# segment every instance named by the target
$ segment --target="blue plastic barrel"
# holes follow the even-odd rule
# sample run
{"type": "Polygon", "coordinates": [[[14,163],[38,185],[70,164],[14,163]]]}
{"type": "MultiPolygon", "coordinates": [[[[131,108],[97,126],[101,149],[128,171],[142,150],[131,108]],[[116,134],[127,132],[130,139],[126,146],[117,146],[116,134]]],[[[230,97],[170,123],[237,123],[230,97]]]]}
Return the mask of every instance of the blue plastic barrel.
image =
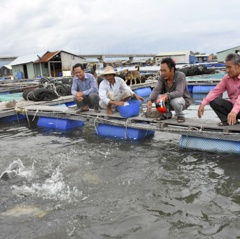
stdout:
{"type": "Polygon", "coordinates": [[[145,88],[141,88],[133,90],[136,94],[142,97],[149,96],[151,93],[151,88],[149,87],[143,87],[145,88]]]}
{"type": "Polygon", "coordinates": [[[138,129],[129,127],[118,126],[105,124],[99,123],[97,127],[96,132],[98,136],[105,137],[121,139],[136,140],[140,140],[147,137],[154,136],[155,131],[149,130],[138,129]]]}
{"type": "Polygon", "coordinates": [[[187,86],[189,93],[192,93],[193,87],[193,85],[189,85],[187,86]]]}
{"type": "Polygon", "coordinates": [[[208,91],[210,91],[216,86],[212,85],[214,86],[210,85],[194,85],[192,91],[192,93],[203,93],[205,94],[210,92],[208,91]]]}
{"type": "Polygon", "coordinates": [[[75,128],[84,126],[84,121],[80,120],[61,119],[59,118],[43,117],[39,117],[37,124],[37,126],[45,128],[55,129],[60,130],[69,130],[75,128]]]}

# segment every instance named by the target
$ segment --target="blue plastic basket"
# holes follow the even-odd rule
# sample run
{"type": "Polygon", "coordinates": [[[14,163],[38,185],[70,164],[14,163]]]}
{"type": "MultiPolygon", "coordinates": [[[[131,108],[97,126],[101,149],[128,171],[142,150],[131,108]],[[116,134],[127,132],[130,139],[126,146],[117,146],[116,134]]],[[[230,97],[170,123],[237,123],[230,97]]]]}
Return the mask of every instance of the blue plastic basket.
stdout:
{"type": "Polygon", "coordinates": [[[122,106],[118,106],[118,110],[120,115],[125,118],[133,117],[134,116],[138,116],[140,111],[140,102],[138,101],[127,101],[128,105],[122,106]]]}

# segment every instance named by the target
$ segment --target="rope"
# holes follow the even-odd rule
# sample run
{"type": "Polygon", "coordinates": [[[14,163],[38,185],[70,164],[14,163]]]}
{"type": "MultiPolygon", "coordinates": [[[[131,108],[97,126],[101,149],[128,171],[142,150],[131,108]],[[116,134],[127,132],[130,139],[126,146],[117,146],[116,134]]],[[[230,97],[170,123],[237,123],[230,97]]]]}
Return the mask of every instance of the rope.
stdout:
{"type": "Polygon", "coordinates": [[[124,126],[125,126],[125,130],[124,135],[126,140],[127,138],[127,131],[128,127],[127,129],[128,125],[127,126],[128,122],[129,121],[132,119],[128,118],[125,123],[124,126]]]}
{"type": "Polygon", "coordinates": [[[38,109],[37,109],[32,120],[33,121],[34,121],[36,116],[39,111],[38,109]]]}
{"type": "Polygon", "coordinates": [[[97,116],[94,120],[94,126],[97,136],[98,134],[98,133],[96,125],[96,121],[98,120],[99,116],[97,116]]]}
{"type": "MultiPolygon", "coordinates": [[[[23,108],[22,109],[17,107],[15,107],[15,111],[16,113],[20,113],[25,115],[27,119],[28,123],[29,127],[30,126],[30,122],[27,112],[28,112],[27,109],[23,108]]],[[[19,122],[18,114],[17,115],[18,120],[19,122]]]]}

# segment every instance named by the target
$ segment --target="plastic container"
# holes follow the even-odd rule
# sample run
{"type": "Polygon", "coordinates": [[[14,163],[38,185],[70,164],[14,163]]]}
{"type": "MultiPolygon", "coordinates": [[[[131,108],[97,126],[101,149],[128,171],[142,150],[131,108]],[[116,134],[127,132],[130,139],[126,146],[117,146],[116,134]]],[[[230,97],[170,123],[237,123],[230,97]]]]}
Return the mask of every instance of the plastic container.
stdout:
{"type": "Polygon", "coordinates": [[[193,85],[189,85],[187,86],[189,93],[192,93],[193,87],[193,85]]]}
{"type": "Polygon", "coordinates": [[[194,85],[192,91],[192,93],[208,93],[216,86],[212,85],[194,85]]]}
{"type": "Polygon", "coordinates": [[[96,132],[98,136],[102,136],[107,137],[120,139],[139,140],[154,135],[155,131],[152,131],[139,129],[127,127],[119,126],[112,125],[99,123],[97,127],[97,128],[96,132]]]}
{"type": "Polygon", "coordinates": [[[136,94],[143,97],[149,96],[151,93],[151,88],[149,87],[143,87],[145,88],[141,88],[133,90],[135,93],[136,94]]]}
{"type": "Polygon", "coordinates": [[[122,106],[118,106],[118,110],[120,115],[125,118],[133,117],[134,116],[138,116],[140,111],[140,102],[138,101],[128,101],[124,103],[127,105],[122,106]]]}
{"type": "Polygon", "coordinates": [[[58,118],[44,117],[39,117],[37,124],[37,126],[45,128],[55,129],[62,130],[69,130],[77,127],[81,127],[84,126],[84,121],[78,120],[80,121],[76,120],[62,119],[58,118]]]}
{"type": "Polygon", "coordinates": [[[74,101],[70,101],[72,102],[67,102],[64,104],[68,107],[69,106],[76,105],[76,102],[74,101]]]}
{"type": "Polygon", "coordinates": [[[26,116],[25,115],[17,114],[15,115],[9,116],[1,118],[0,117],[0,122],[6,122],[10,123],[8,122],[13,122],[17,121],[18,122],[20,120],[25,120],[26,118],[26,116]]]}

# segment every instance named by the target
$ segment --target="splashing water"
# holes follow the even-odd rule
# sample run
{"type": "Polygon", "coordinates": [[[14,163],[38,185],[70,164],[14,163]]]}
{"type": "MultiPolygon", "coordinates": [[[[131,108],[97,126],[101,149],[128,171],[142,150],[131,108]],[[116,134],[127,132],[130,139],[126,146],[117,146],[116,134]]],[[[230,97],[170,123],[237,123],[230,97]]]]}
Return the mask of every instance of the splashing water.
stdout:
{"type": "Polygon", "coordinates": [[[13,190],[15,194],[29,194],[34,195],[40,198],[54,200],[59,201],[57,200],[72,202],[77,200],[76,198],[82,195],[82,192],[80,191],[75,187],[71,189],[69,185],[65,182],[62,174],[59,167],[57,167],[53,172],[50,178],[48,178],[41,183],[42,182],[34,182],[29,186],[26,185],[18,186],[15,185],[11,187],[13,190]]]}
{"type": "Polygon", "coordinates": [[[29,195],[36,196],[40,198],[45,199],[65,201],[71,202],[76,201],[81,195],[82,197],[82,192],[75,187],[70,188],[70,187],[64,180],[64,178],[59,166],[54,169],[50,174],[50,177],[49,177],[43,181],[40,177],[40,183],[39,180],[38,173],[35,168],[33,163],[30,168],[25,167],[22,161],[20,159],[13,161],[1,175],[0,178],[6,180],[16,177],[21,177],[29,182],[27,185],[23,180],[21,183],[23,185],[15,185],[11,186],[13,194],[18,195],[22,195],[26,196],[29,195]]]}
{"type": "Polygon", "coordinates": [[[0,176],[0,179],[7,179],[11,178],[15,176],[20,176],[27,179],[32,179],[34,175],[35,171],[34,164],[34,162],[30,168],[25,167],[20,159],[13,161],[7,168],[0,176]]]}

